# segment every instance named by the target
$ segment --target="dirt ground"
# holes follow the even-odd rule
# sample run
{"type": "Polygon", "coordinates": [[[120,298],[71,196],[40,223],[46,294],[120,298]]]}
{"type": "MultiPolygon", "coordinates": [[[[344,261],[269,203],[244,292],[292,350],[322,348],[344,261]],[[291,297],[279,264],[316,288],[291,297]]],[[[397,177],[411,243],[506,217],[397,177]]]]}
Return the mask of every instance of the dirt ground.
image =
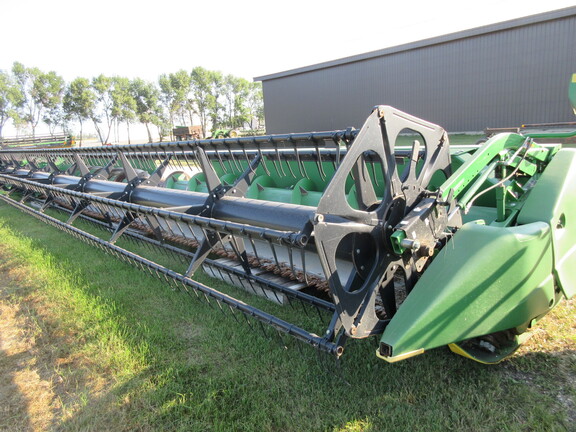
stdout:
{"type": "Polygon", "coordinates": [[[61,401],[54,390],[55,384],[62,379],[55,372],[51,364],[46,364],[40,353],[41,348],[37,341],[38,329],[28,311],[22,309],[26,307],[21,304],[12,304],[4,298],[0,297],[0,429],[10,431],[44,431],[50,429],[56,413],[61,411],[62,407],[61,401]]]}
{"type": "Polygon", "coordinates": [[[8,269],[0,267],[0,431],[24,432],[29,431],[45,431],[57,429],[74,415],[86,402],[88,396],[99,394],[108,383],[104,377],[89,373],[91,361],[72,352],[76,342],[74,336],[52,324],[49,304],[32,293],[24,294],[26,283],[17,269],[8,269]]]}

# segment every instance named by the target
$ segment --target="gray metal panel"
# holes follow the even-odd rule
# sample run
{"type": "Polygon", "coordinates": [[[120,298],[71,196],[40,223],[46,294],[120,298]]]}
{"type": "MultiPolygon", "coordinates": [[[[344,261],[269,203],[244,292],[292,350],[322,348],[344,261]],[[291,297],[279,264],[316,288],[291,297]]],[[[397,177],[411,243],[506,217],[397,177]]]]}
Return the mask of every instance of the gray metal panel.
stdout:
{"type": "Polygon", "coordinates": [[[576,72],[576,8],[570,8],[573,14],[566,14],[566,9],[560,18],[545,21],[533,18],[520,27],[517,22],[510,28],[500,25],[497,30],[472,33],[466,38],[447,37],[445,42],[428,44],[406,50],[397,50],[378,56],[366,56],[353,61],[263,80],[266,122],[269,133],[278,133],[335,129],[350,126],[360,127],[373,105],[387,104],[441,125],[449,131],[477,131],[489,127],[517,126],[523,123],[574,121],[567,95],[568,84],[572,73],[576,72]]]}

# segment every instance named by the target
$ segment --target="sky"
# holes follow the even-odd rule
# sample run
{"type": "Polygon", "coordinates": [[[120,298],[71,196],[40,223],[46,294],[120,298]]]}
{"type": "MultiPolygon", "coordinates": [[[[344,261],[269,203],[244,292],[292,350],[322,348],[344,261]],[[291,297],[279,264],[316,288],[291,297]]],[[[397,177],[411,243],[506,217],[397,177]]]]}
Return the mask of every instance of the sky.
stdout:
{"type": "Polygon", "coordinates": [[[199,66],[250,79],[259,76],[362,53],[461,30],[574,5],[574,0],[483,0],[389,1],[292,0],[283,2],[255,0],[219,1],[169,0],[104,0],[84,2],[76,0],[2,0],[0,11],[0,38],[3,42],[0,52],[0,69],[10,69],[14,61],[45,70],[54,70],[69,81],[79,76],[92,77],[101,73],[154,80],[161,74],[199,66]]]}
{"type": "Polygon", "coordinates": [[[0,7],[0,69],[10,70],[14,61],[46,71],[54,70],[68,82],[79,76],[89,78],[102,74],[156,81],[159,75],[183,69],[188,71],[197,66],[249,79],[260,76],[345,57],[449,33],[574,5],[574,0],[485,0],[481,1],[447,0],[426,1],[358,0],[293,0],[281,2],[258,0],[217,1],[175,0],[103,0],[84,2],[76,0],[2,0],[0,7]]]}

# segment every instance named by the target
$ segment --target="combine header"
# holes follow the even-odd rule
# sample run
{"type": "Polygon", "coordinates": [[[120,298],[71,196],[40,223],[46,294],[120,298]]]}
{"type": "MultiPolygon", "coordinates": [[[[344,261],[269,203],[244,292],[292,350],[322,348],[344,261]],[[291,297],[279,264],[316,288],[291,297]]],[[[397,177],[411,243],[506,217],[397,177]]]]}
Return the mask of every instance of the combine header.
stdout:
{"type": "Polygon", "coordinates": [[[253,326],[279,331],[338,357],[343,354],[346,339],[380,337],[377,355],[389,363],[447,344],[455,352],[485,363],[497,363],[515,351],[526,332],[564,297],[571,298],[575,291],[575,218],[576,151],[556,145],[537,145],[531,138],[509,133],[495,136],[482,145],[451,147],[444,129],[387,106],[377,106],[359,130],[188,141],[156,144],[60,149],[9,149],[0,151],[0,182],[5,190],[0,199],[72,235],[132,263],[238,317],[240,311],[253,326]],[[264,311],[193,279],[201,267],[215,276],[282,304],[304,304],[303,310],[316,309],[325,326],[315,332],[264,311]],[[162,265],[135,253],[127,239],[177,257],[184,267],[162,265]],[[97,225],[99,236],[87,231],[79,218],[97,225]]]}

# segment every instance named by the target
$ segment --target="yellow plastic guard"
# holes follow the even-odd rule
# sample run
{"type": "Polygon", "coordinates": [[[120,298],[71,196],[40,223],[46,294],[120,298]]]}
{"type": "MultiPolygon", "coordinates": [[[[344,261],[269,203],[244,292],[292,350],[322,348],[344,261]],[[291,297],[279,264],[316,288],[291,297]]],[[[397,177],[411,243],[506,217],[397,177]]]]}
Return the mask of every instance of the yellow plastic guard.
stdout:
{"type": "Polygon", "coordinates": [[[416,350],[406,353],[395,356],[389,357],[382,356],[379,352],[377,348],[376,353],[377,357],[389,363],[393,363],[415,356],[424,353],[424,349],[420,349],[416,350]]]}

